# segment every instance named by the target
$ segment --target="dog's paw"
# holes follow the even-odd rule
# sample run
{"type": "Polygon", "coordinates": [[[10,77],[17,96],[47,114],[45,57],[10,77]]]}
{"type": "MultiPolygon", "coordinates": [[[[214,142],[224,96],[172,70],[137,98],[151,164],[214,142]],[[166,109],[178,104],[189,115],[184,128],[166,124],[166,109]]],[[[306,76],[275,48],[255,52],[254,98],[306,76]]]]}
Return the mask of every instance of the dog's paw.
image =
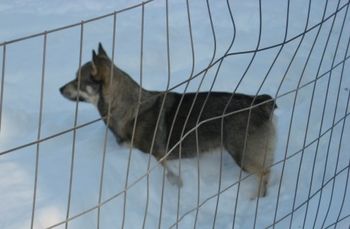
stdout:
{"type": "Polygon", "coordinates": [[[256,200],[258,198],[260,199],[266,197],[266,189],[260,189],[262,190],[258,190],[257,193],[256,193],[250,197],[250,200],[256,200]]]}
{"type": "Polygon", "coordinates": [[[180,189],[183,185],[183,184],[182,180],[180,176],[173,174],[175,173],[169,172],[167,174],[167,178],[169,182],[173,185],[175,185],[179,187],[180,189]]]}

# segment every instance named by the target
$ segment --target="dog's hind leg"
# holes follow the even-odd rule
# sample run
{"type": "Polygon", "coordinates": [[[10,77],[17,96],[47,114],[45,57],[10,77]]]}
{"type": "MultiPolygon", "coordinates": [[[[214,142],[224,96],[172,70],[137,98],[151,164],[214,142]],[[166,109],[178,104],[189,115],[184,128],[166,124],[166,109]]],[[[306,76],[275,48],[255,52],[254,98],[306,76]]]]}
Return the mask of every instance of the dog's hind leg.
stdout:
{"type": "MultiPolygon", "coordinates": [[[[268,168],[264,168],[260,165],[262,164],[255,164],[250,161],[244,162],[244,164],[245,169],[248,171],[248,172],[256,175],[258,179],[258,187],[256,195],[256,197],[261,197],[265,197],[267,192],[267,188],[270,175],[270,169],[268,168]]],[[[255,198],[255,195],[254,197],[251,199],[255,198]]]]}
{"type": "Polygon", "coordinates": [[[245,135],[237,136],[232,136],[231,141],[226,141],[225,146],[227,150],[235,160],[242,170],[256,175],[259,181],[258,184],[258,189],[256,196],[260,197],[264,197],[267,192],[267,187],[270,176],[270,167],[272,163],[273,159],[274,146],[275,142],[274,126],[268,124],[248,136],[247,143],[244,148],[245,135]]]}
{"type": "Polygon", "coordinates": [[[264,197],[267,192],[267,187],[270,176],[271,171],[271,167],[273,160],[273,156],[275,148],[275,133],[273,124],[268,123],[253,134],[249,136],[248,140],[244,154],[243,166],[248,172],[256,174],[259,181],[258,186],[257,197],[264,197]]]}
{"type": "MultiPolygon", "coordinates": [[[[249,147],[248,146],[244,153],[243,150],[240,150],[236,148],[232,154],[232,150],[228,149],[228,151],[230,154],[241,168],[244,171],[256,175],[259,181],[258,184],[258,189],[256,196],[263,197],[266,195],[268,182],[270,174],[270,169],[265,167],[264,165],[263,158],[257,158],[251,157],[253,153],[249,147]]],[[[255,153],[259,154],[259,151],[255,153]]]]}

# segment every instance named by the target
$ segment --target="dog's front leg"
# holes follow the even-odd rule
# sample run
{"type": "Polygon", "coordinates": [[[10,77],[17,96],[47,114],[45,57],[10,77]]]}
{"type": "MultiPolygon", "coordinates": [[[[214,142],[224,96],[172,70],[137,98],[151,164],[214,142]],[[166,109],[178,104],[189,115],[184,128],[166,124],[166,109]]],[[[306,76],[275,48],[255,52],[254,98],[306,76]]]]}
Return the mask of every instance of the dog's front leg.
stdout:
{"type": "Polygon", "coordinates": [[[166,173],[168,181],[173,185],[176,185],[181,188],[183,185],[183,183],[181,177],[177,175],[170,170],[168,168],[167,173],[167,175],[166,173]]]}
{"type": "Polygon", "coordinates": [[[162,166],[163,166],[166,171],[166,175],[169,182],[170,183],[173,185],[177,185],[180,189],[183,185],[183,183],[181,177],[177,175],[171,170],[170,169],[167,164],[167,160],[165,159],[161,161],[162,166]]]}

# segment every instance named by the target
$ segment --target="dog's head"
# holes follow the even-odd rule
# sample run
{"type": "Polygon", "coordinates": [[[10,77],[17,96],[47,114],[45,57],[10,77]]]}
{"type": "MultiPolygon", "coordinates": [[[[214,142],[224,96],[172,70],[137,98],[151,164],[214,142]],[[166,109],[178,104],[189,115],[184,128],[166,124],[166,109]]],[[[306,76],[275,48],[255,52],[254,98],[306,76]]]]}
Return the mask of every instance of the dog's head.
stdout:
{"type": "Polygon", "coordinates": [[[99,42],[98,55],[93,49],[92,54],[92,60],[86,63],[77,71],[75,79],[69,82],[60,88],[61,94],[66,98],[73,101],[77,101],[88,102],[97,105],[101,94],[102,87],[110,76],[111,62],[101,44],[99,42]]]}

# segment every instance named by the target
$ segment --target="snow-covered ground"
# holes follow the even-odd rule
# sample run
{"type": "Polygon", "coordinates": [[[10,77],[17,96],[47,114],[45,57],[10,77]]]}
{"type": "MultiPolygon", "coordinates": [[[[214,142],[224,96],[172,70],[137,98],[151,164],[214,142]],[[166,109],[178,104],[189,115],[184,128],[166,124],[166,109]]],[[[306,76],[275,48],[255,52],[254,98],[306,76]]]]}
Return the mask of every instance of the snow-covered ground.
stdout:
{"type": "MultiPolygon", "coordinates": [[[[253,176],[241,182],[237,202],[237,185],[232,186],[239,178],[240,170],[227,153],[223,154],[222,180],[215,224],[214,217],[217,200],[216,196],[204,201],[218,192],[220,169],[220,154],[214,152],[200,157],[200,207],[196,224],[197,228],[232,228],[233,222],[235,228],[264,228],[273,224],[276,212],[277,228],[318,228],[325,227],[350,214],[349,178],[350,148],[350,123],[347,117],[349,113],[350,67],[349,59],[341,63],[350,53],[347,48],[350,34],[350,18],[345,0],[340,1],[339,7],[343,7],[335,18],[331,35],[326,42],[334,17],[327,17],[336,11],[338,1],[327,1],[326,19],[317,35],[319,26],[314,28],[305,35],[290,39],[304,32],[309,3],[302,0],[290,0],[287,42],[279,54],[280,46],[258,52],[254,57],[252,52],[227,56],[223,62],[213,89],[221,91],[235,91],[256,94],[268,71],[268,76],[259,92],[280,95],[304,85],[301,89],[278,98],[277,120],[278,138],[275,160],[268,195],[258,202],[249,199],[257,186],[253,176]],[[242,82],[238,84],[253,56],[253,61],[242,82]],[[278,58],[270,72],[270,67],[277,54],[278,58]],[[323,74],[336,65],[331,74],[323,74]],[[314,83],[306,84],[317,77],[321,77],[314,83]],[[341,34],[342,23],[345,19],[345,25],[341,34]],[[310,197],[308,204],[303,203],[310,197]],[[293,208],[297,210],[291,215],[293,208]]],[[[29,228],[31,223],[36,153],[39,148],[38,175],[34,228],[46,228],[66,219],[73,137],[72,132],[8,153],[3,152],[37,140],[39,118],[42,70],[43,36],[7,44],[0,139],[0,228],[12,229],[29,228]]],[[[181,161],[181,175],[184,181],[178,209],[178,189],[166,182],[161,219],[160,214],[163,169],[157,167],[150,172],[148,199],[146,177],[128,189],[126,197],[122,192],[125,187],[129,154],[128,147],[118,146],[113,136],[108,134],[102,193],[102,202],[120,193],[101,207],[100,228],[119,228],[125,218],[124,228],[141,228],[145,221],[145,228],[168,228],[176,222],[178,212],[180,217],[179,228],[194,228],[198,195],[197,159],[187,159],[181,161]],[[191,213],[181,216],[192,209],[191,213]]],[[[256,50],[259,34],[259,1],[229,1],[235,24],[235,33],[225,1],[209,1],[215,33],[215,46],[206,1],[189,1],[194,49],[194,73],[198,73],[209,64],[213,56],[217,61],[227,50],[235,34],[235,41],[229,53],[256,50]]],[[[48,1],[38,0],[1,0],[0,5],[0,43],[28,35],[74,23],[118,10],[140,2],[121,0],[59,0],[48,1]]],[[[59,93],[58,88],[73,78],[79,63],[80,26],[48,34],[47,41],[42,121],[40,137],[45,138],[71,128],[74,122],[75,104],[64,99],[59,93]]],[[[100,121],[77,130],[76,138],[70,218],[98,204],[105,125],[100,121]]],[[[154,90],[165,90],[167,83],[167,71],[165,1],[156,0],[145,5],[144,23],[143,86],[154,90]]],[[[169,26],[171,73],[171,87],[189,78],[193,62],[186,5],[184,1],[169,1],[169,26]]],[[[141,6],[132,10],[117,14],[115,63],[140,82],[141,6]]],[[[280,43],[284,40],[288,1],[275,0],[261,2],[262,17],[260,49],[280,43]]],[[[83,63],[91,58],[91,51],[101,41],[111,56],[113,16],[83,25],[83,63]]],[[[132,184],[146,173],[149,156],[134,149],[131,155],[128,184],[132,184]]],[[[69,228],[97,228],[97,210],[95,209],[69,222],[69,228]]],[[[311,1],[308,29],[321,22],[326,0],[311,1]]],[[[88,104],[79,104],[78,125],[97,119],[99,115],[94,107],[88,104]]],[[[207,90],[211,87],[218,65],[214,65],[208,73],[200,90],[207,90]]],[[[201,76],[190,82],[188,91],[197,91],[201,76]]],[[[337,228],[349,228],[350,217],[338,222],[337,228]]],[[[172,161],[171,167],[178,169],[178,161],[172,161]]],[[[181,92],[185,89],[182,85],[174,90],[181,92]]],[[[151,166],[157,165],[153,158],[151,166]]]]}

